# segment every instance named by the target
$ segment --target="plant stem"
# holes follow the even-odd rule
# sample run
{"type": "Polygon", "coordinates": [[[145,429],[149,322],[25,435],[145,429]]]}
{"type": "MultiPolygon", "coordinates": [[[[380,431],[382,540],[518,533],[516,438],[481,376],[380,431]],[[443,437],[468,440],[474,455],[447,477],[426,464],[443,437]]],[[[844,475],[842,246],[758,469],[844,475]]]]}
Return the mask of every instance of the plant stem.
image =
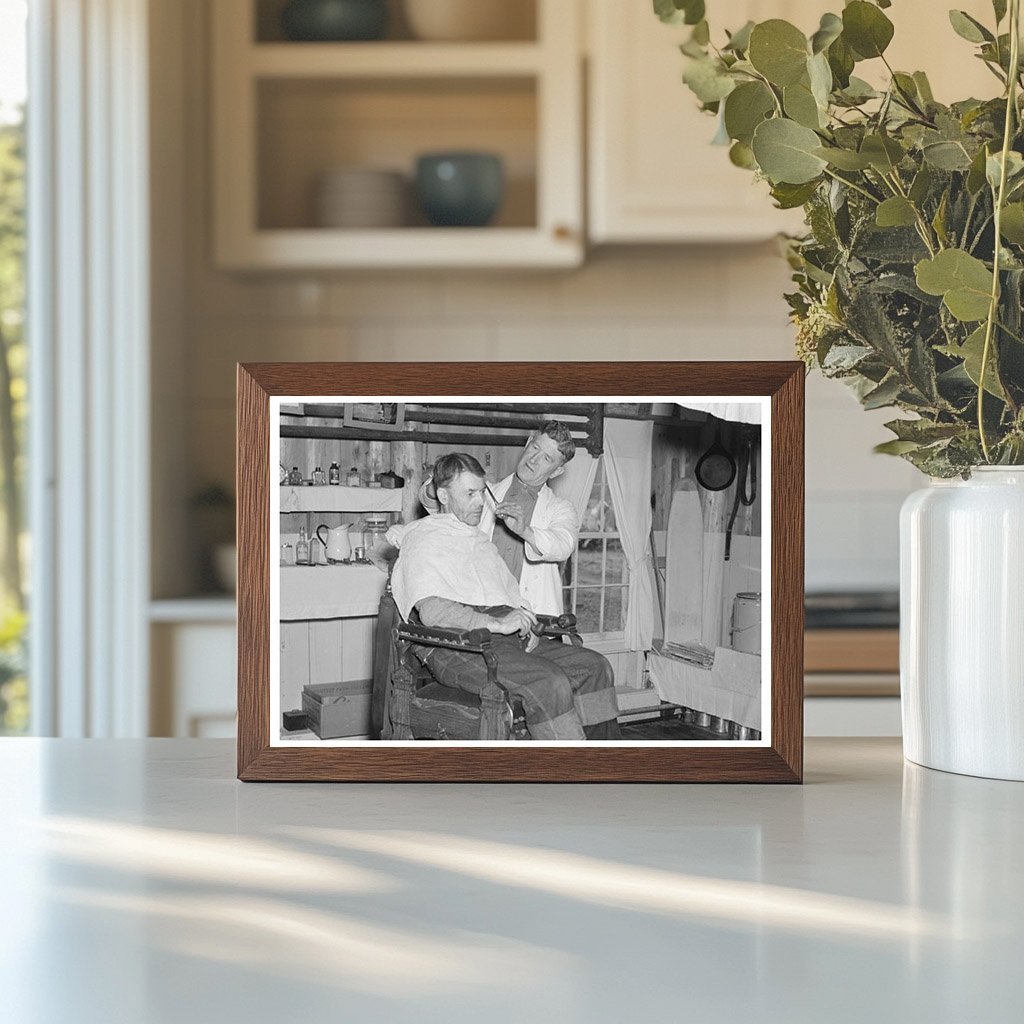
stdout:
{"type": "Polygon", "coordinates": [[[1011,50],[1010,55],[1010,73],[1007,77],[1006,110],[998,191],[995,197],[993,273],[988,317],[986,323],[978,387],[978,421],[980,441],[986,462],[991,463],[992,459],[984,422],[984,400],[986,375],[991,352],[993,334],[998,312],[999,284],[1001,265],[1001,222],[1006,190],[1008,155],[1011,149],[1012,131],[1016,113],[1016,91],[1018,83],[1019,57],[1019,26],[1020,0],[1010,0],[1010,17],[1009,30],[1011,50]]]}
{"type": "MultiPolygon", "coordinates": [[[[916,228],[919,235],[932,257],[936,256],[936,251],[932,243],[930,228],[922,213],[913,202],[911,202],[898,176],[898,172],[894,168],[891,175],[882,175],[883,180],[887,181],[897,194],[908,202],[912,208],[917,222],[916,228]]],[[[941,247],[941,241],[936,236],[935,241],[941,247]]]]}
{"type": "Polygon", "coordinates": [[[836,181],[856,191],[867,198],[877,206],[880,200],[860,186],[837,175],[826,167],[823,172],[836,181]]]}

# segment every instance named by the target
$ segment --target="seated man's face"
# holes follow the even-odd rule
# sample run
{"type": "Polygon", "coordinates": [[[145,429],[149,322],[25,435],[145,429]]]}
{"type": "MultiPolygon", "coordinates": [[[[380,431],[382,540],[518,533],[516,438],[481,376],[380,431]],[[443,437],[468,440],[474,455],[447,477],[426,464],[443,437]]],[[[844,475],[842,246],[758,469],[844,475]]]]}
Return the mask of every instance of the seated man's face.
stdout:
{"type": "Polygon", "coordinates": [[[446,487],[438,488],[438,497],[444,510],[454,515],[460,522],[473,526],[479,525],[484,507],[484,479],[468,471],[463,471],[446,487]]]}
{"type": "Polygon", "coordinates": [[[563,465],[564,460],[555,440],[544,434],[539,434],[529,441],[517,465],[516,474],[523,483],[533,487],[539,487],[554,475],[563,465]]]}

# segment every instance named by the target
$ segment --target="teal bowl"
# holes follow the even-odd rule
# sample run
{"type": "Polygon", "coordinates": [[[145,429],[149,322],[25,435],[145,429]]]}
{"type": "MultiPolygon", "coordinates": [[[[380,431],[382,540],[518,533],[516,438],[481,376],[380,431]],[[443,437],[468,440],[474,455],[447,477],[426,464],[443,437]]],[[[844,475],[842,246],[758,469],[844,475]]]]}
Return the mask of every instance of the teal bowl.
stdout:
{"type": "Polygon", "coordinates": [[[381,39],[386,31],[388,19],[387,0],[290,0],[281,13],[281,23],[285,38],[294,41],[367,41],[381,39]]]}
{"type": "Polygon", "coordinates": [[[416,190],[425,215],[432,225],[450,227],[478,227],[487,225],[496,215],[504,196],[504,172],[501,158],[493,154],[477,152],[447,152],[426,154],[418,158],[416,170],[416,190]]]}

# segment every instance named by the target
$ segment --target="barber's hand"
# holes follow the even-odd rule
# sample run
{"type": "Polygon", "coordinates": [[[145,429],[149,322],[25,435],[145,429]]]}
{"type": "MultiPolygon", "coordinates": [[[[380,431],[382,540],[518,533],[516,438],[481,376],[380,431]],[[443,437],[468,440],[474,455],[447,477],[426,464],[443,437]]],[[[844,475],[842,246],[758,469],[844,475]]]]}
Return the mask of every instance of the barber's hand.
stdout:
{"type": "Polygon", "coordinates": [[[524,608],[518,608],[499,618],[494,618],[490,627],[490,631],[506,635],[517,633],[525,638],[531,631],[532,627],[537,621],[536,615],[524,608]]]}
{"type": "Polygon", "coordinates": [[[517,501],[502,501],[496,505],[496,516],[504,521],[506,526],[517,535],[522,536],[529,526],[523,507],[517,501]]]}

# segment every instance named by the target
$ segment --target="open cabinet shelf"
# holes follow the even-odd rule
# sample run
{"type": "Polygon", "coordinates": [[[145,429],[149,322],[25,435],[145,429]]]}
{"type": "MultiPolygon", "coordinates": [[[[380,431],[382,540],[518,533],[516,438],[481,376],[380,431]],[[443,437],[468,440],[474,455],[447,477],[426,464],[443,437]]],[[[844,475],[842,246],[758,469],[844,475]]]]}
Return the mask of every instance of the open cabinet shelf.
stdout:
{"type": "MultiPolygon", "coordinates": [[[[366,267],[571,267],[583,259],[581,75],[577,6],[560,0],[536,0],[536,39],[504,42],[435,43],[401,39],[362,43],[301,43],[270,40],[256,19],[266,19],[266,6],[250,0],[220,0],[212,7],[214,107],[212,125],[214,188],[213,230],[216,263],[231,270],[366,267]],[[499,209],[485,228],[431,226],[415,194],[415,167],[421,154],[453,152],[487,152],[501,159],[504,183],[499,209]],[[398,176],[400,196],[379,226],[336,227],[316,200],[329,174],[339,171],[381,171],[398,176]]],[[[348,201],[368,210],[361,196],[348,201]]]]}

